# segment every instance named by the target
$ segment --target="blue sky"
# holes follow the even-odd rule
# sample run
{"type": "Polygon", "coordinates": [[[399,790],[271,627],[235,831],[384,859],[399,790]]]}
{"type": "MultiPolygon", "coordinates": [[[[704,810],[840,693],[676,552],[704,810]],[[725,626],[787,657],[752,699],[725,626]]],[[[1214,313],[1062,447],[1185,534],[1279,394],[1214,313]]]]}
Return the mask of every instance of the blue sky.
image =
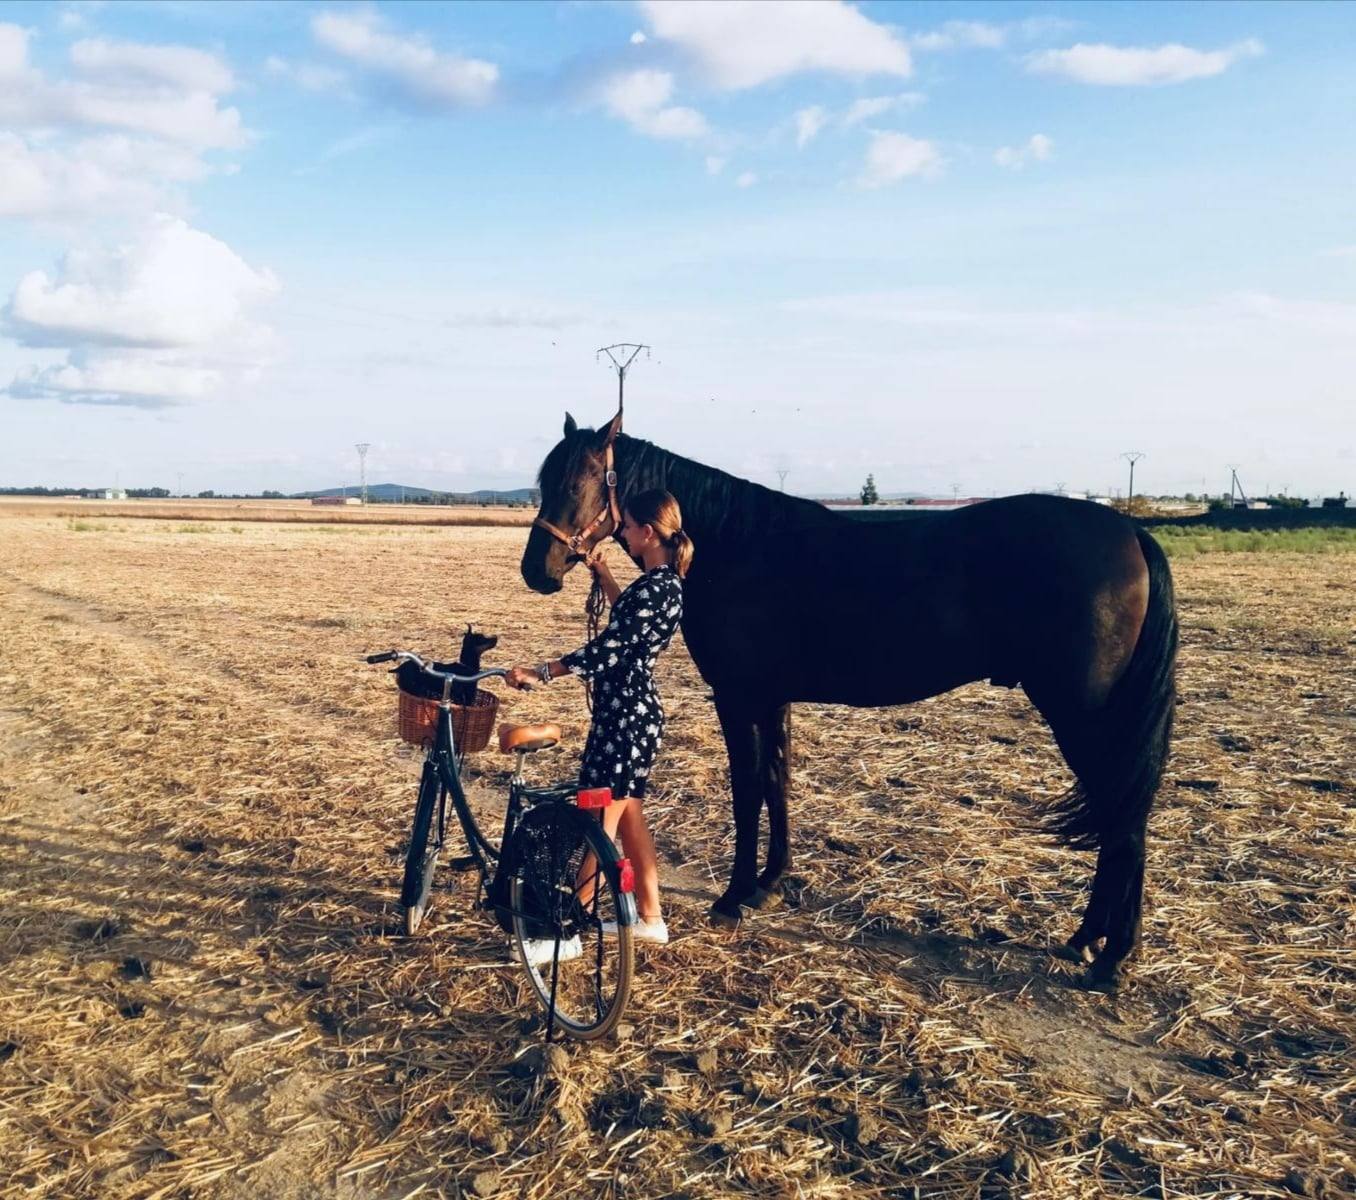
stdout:
{"type": "Polygon", "coordinates": [[[854,490],[870,470],[883,491],[988,492],[1123,486],[1122,450],[1144,451],[1136,482],[1149,491],[1221,490],[1235,462],[1251,490],[1332,491],[1356,482],[1356,71],[1356,7],[1345,5],[655,3],[427,4],[5,4],[0,15],[0,484],[155,484],[224,490],[328,486],[356,476],[355,441],[370,441],[369,478],[453,489],[528,484],[568,409],[585,424],[609,418],[616,387],[592,351],[615,340],[654,344],[628,382],[627,429],[685,454],[794,491],[854,490]]]}

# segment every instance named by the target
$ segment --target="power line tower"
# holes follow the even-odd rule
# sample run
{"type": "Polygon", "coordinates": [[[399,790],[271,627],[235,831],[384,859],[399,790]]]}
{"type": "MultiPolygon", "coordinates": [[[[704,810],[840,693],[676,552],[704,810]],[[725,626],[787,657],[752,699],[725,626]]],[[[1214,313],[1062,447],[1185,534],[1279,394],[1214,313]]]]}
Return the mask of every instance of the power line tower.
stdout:
{"type": "Polygon", "coordinates": [[[780,490],[785,493],[785,481],[786,477],[789,473],[789,470],[785,469],[779,469],[775,472],[778,474],[780,483],[780,490]]]}
{"type": "Polygon", "coordinates": [[[619,387],[619,413],[624,408],[624,385],[626,376],[632,364],[641,351],[645,351],[647,360],[650,356],[651,347],[644,344],[620,343],[598,349],[595,355],[596,359],[606,353],[618,375],[619,387]]]}
{"type": "Polygon", "coordinates": [[[370,448],[370,443],[357,443],[356,448],[359,454],[360,462],[361,500],[363,505],[367,505],[367,490],[365,470],[365,461],[367,453],[370,448]]]}
{"type": "Polygon", "coordinates": [[[1230,508],[1241,508],[1246,509],[1248,505],[1248,500],[1245,493],[1235,465],[1229,464],[1231,472],[1230,508]]]}
{"type": "Polygon", "coordinates": [[[1129,462],[1129,488],[1127,502],[1127,507],[1132,509],[1134,497],[1134,476],[1135,464],[1146,455],[1142,452],[1136,451],[1124,452],[1121,457],[1129,462]]]}

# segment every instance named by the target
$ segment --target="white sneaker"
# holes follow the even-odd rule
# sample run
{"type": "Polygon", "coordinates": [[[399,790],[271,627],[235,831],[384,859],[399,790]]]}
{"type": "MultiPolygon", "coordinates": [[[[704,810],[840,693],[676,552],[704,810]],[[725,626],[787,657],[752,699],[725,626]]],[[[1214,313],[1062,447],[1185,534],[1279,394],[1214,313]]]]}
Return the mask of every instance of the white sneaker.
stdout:
{"type": "MultiPolygon", "coordinates": [[[[657,944],[666,944],[670,941],[665,919],[660,918],[639,918],[632,928],[633,940],[657,944]]],[[[604,936],[616,936],[618,928],[617,922],[606,921],[601,924],[604,936]]]]}
{"type": "MultiPolygon", "coordinates": [[[[528,964],[534,966],[549,965],[556,959],[555,940],[548,938],[525,940],[522,945],[523,954],[528,964]]],[[[564,962],[579,958],[582,954],[582,947],[578,934],[559,942],[558,961],[564,962]]]]}

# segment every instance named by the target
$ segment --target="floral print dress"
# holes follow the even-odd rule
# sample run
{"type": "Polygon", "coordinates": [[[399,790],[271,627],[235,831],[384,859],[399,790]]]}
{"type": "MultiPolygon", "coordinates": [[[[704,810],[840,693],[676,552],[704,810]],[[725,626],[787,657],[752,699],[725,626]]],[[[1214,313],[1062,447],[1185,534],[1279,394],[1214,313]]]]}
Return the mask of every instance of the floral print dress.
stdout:
{"type": "Polygon", "coordinates": [[[643,574],[622,592],[613,605],[608,626],[591,642],[559,660],[572,672],[590,681],[593,689],[593,722],[583,755],[580,784],[585,787],[610,787],[615,798],[642,797],[665,730],[665,717],[653,680],[654,663],[673,638],[682,614],[682,582],[673,566],[661,565],[643,574]]]}

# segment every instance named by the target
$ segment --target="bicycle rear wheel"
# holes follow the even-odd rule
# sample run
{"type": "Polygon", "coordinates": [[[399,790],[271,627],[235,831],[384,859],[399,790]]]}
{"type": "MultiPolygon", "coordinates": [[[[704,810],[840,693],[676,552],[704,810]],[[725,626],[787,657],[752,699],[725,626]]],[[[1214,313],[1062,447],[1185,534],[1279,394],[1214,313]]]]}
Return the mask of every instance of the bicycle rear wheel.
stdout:
{"type": "Polygon", "coordinates": [[[412,937],[419,929],[429,908],[432,882],[442,842],[432,829],[441,786],[437,771],[430,765],[426,765],[421,781],[406,859],[401,895],[404,933],[412,937]]]}
{"type": "Polygon", "coordinates": [[[556,1026],[571,1036],[587,1040],[603,1037],[616,1027],[629,999],[634,967],[632,926],[635,910],[632,896],[619,890],[619,857],[614,843],[594,819],[569,804],[548,801],[532,809],[522,818],[510,844],[510,897],[515,944],[532,992],[547,1013],[548,1029],[556,1026]],[[604,934],[604,922],[615,925],[616,934],[604,934]]]}

